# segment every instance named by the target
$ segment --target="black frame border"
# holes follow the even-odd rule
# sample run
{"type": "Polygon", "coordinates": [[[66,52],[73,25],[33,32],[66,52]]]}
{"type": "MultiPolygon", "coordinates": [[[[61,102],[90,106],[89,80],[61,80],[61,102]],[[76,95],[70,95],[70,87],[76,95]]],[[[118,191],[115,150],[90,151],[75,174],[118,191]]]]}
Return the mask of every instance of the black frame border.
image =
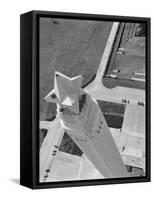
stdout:
{"type": "Polygon", "coordinates": [[[151,181],[151,112],[151,76],[150,72],[151,60],[151,19],[149,18],[138,17],[120,16],[102,15],[74,13],[57,12],[43,11],[31,11],[20,16],[20,84],[20,122],[21,126],[20,131],[20,184],[29,187],[33,189],[50,188],[68,187],[81,186],[100,185],[113,184],[128,183],[147,182],[151,181]],[[123,178],[105,179],[70,181],[56,182],[40,183],[39,180],[39,113],[39,72],[40,74],[39,65],[39,19],[42,18],[51,18],[49,17],[56,18],[74,19],[83,20],[110,21],[127,22],[139,22],[146,23],[147,28],[146,35],[147,40],[146,41],[146,80],[146,175],[143,177],[135,177],[123,178]]]}

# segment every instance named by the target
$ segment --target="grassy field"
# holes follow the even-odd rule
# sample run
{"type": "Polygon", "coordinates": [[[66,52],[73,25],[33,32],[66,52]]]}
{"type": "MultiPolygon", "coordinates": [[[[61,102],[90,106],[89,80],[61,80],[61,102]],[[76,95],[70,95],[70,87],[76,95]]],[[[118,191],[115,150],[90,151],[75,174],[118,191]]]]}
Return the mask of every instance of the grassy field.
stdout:
{"type": "Polygon", "coordinates": [[[87,83],[97,71],[108,37],[112,26],[112,22],[107,22],[75,20],[57,19],[42,18],[40,21],[40,120],[46,119],[50,120],[55,114],[56,106],[53,104],[48,105],[42,101],[45,96],[53,88],[54,72],[56,70],[67,75],[71,77],[81,74],[84,74],[84,79],[83,84],[87,83]]]}

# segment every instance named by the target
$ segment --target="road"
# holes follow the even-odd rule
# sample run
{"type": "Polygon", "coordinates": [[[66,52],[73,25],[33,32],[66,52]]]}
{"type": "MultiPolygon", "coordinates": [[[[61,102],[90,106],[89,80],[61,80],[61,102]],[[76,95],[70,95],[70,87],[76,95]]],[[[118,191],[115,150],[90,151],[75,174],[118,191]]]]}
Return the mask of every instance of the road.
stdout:
{"type": "Polygon", "coordinates": [[[112,48],[114,41],[114,39],[118,29],[119,23],[113,23],[113,25],[107,42],[102,59],[99,66],[95,80],[91,83],[85,88],[85,91],[90,94],[93,98],[101,100],[109,101],[113,102],[122,103],[122,99],[130,100],[129,101],[129,103],[132,104],[138,104],[136,103],[141,102],[145,103],[145,91],[140,89],[130,88],[118,86],[114,88],[110,89],[106,88],[102,83],[102,78],[105,72],[109,59],[112,48]]]}

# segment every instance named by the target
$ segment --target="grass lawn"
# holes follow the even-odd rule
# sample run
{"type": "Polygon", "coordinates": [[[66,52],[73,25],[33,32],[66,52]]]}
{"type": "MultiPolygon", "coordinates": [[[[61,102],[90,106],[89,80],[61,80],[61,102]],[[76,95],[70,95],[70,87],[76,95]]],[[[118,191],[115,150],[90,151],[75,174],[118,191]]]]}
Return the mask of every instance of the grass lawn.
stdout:
{"type": "Polygon", "coordinates": [[[55,115],[56,107],[53,103],[49,105],[43,102],[43,99],[52,88],[53,90],[54,71],[56,70],[68,76],[72,77],[81,74],[83,74],[85,78],[84,79],[83,84],[87,83],[97,71],[108,37],[112,26],[112,22],[106,22],[79,20],[53,19],[49,18],[42,18],[40,21],[40,119],[42,120],[51,118],[55,115]]]}

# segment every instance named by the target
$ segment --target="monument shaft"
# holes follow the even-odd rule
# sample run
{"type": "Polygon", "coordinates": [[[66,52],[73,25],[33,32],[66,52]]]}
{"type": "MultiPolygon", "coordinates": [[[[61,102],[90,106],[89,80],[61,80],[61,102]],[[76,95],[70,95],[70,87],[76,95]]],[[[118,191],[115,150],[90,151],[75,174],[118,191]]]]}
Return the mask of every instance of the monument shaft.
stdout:
{"type": "Polygon", "coordinates": [[[59,114],[62,121],[62,125],[68,134],[81,149],[88,158],[101,173],[104,177],[108,178],[119,177],[127,177],[128,175],[125,165],[124,165],[120,154],[117,148],[106,122],[97,102],[91,98],[88,94],[83,94],[86,96],[85,101],[82,106],[82,109],[79,115],[76,115],[68,110],[67,111],[67,107],[59,114]]]}

